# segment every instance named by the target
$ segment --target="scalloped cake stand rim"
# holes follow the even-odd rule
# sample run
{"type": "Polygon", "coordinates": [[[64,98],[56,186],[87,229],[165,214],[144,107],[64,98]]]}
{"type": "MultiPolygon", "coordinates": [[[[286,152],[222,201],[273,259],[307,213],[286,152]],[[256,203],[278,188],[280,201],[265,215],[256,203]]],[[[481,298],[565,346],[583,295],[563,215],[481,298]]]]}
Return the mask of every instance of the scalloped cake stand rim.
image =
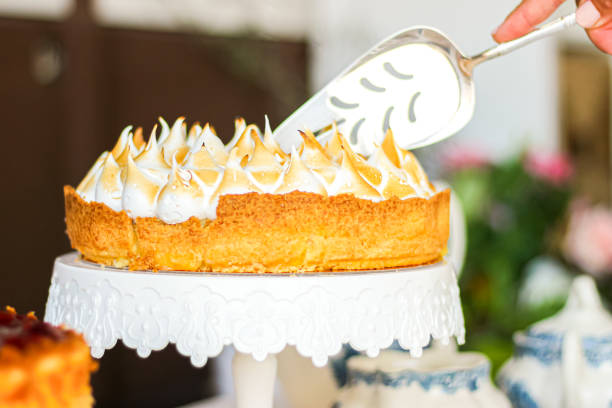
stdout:
{"type": "Polygon", "coordinates": [[[131,271],[99,266],[81,259],[75,251],[56,258],[44,319],[55,324],[63,323],[85,334],[94,356],[99,357],[121,339],[145,358],[152,350],[160,350],[170,343],[176,343],[180,353],[191,357],[192,363],[198,367],[221,352],[223,345],[234,344],[238,351],[252,354],[256,360],[262,360],[270,353],[279,353],[286,344],[296,345],[301,355],[312,358],[315,365],[321,366],[346,343],[373,356],[396,340],[404,348],[418,356],[431,337],[444,340],[454,336],[462,344],[465,333],[456,277],[451,263],[446,260],[432,265],[387,270],[293,274],[237,274],[131,271]],[[278,342],[269,337],[275,335],[285,337],[278,342]],[[304,326],[290,324],[298,318],[304,326]],[[316,331],[314,339],[309,339],[309,331],[316,331]],[[373,342],[366,339],[369,335],[377,337],[373,342]],[[421,332],[418,339],[412,331],[421,332]]]}
{"type": "Polygon", "coordinates": [[[94,357],[101,357],[106,350],[114,347],[119,339],[145,359],[153,350],[160,350],[174,342],[179,353],[189,357],[194,366],[203,366],[209,358],[217,356],[226,345],[233,344],[237,352],[234,357],[233,368],[237,408],[271,408],[277,355],[288,345],[294,345],[300,354],[311,359],[316,366],[322,366],[346,344],[373,357],[397,340],[400,346],[418,357],[431,338],[448,341],[455,336],[459,344],[464,342],[465,330],[456,276],[451,262],[447,260],[431,265],[387,270],[288,274],[226,274],[210,273],[131,271],[100,266],[83,260],[74,252],[59,256],[55,261],[44,320],[53,324],[64,324],[84,334],[94,357]]]}

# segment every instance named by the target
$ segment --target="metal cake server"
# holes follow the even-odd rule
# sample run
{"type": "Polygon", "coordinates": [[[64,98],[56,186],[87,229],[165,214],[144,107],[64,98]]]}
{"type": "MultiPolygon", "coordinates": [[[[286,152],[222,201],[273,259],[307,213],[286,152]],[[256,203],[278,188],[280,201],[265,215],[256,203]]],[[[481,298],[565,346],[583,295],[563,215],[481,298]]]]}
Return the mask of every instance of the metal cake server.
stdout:
{"type": "Polygon", "coordinates": [[[372,153],[376,144],[380,144],[387,128],[392,127],[397,144],[404,149],[412,149],[436,143],[456,133],[466,125],[473,115],[475,101],[474,84],[472,75],[474,67],[481,63],[509,53],[532,42],[560,31],[577,23],[575,13],[548,23],[518,39],[498,45],[472,57],[466,57],[441,31],[425,26],[405,29],[383,40],[358,59],[299,108],[274,130],[274,137],[285,151],[302,142],[297,130],[309,127],[324,141],[334,121],[346,136],[354,150],[364,155],[372,153]]]}

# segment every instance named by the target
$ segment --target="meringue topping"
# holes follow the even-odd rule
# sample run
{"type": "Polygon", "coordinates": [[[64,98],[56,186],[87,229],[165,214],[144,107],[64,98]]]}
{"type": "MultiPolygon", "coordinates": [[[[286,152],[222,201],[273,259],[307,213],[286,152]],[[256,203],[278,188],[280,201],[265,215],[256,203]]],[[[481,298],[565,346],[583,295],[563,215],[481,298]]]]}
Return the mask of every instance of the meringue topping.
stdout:
{"type": "Polygon", "coordinates": [[[123,129],[117,142],[111,151],[112,155],[117,159],[119,157],[126,147],[128,143],[128,138],[131,132],[132,126],[130,125],[123,129]]]}
{"type": "Polygon", "coordinates": [[[340,147],[341,156],[343,154],[350,163],[367,181],[371,185],[375,187],[380,185],[382,181],[381,171],[370,165],[360,156],[351,149],[348,142],[340,133],[336,133],[334,137],[340,147]]]}
{"type": "Polygon", "coordinates": [[[264,146],[275,155],[275,157],[282,165],[287,161],[289,157],[280,147],[274,139],[272,133],[267,114],[265,116],[265,127],[263,141],[264,146]]]}
{"type": "Polygon", "coordinates": [[[289,165],[281,184],[276,191],[277,194],[283,194],[295,191],[308,192],[323,195],[327,195],[325,188],[308,167],[304,164],[294,146],[291,153],[289,165]]]}
{"type": "Polygon", "coordinates": [[[303,143],[300,148],[301,157],[305,164],[310,168],[321,178],[324,185],[328,185],[332,183],[336,175],[337,166],[331,159],[328,154],[323,148],[309,129],[304,132],[300,131],[300,134],[303,140],[303,143]]]}
{"type": "Polygon", "coordinates": [[[433,195],[435,188],[431,185],[425,172],[416,158],[411,152],[403,149],[395,143],[393,133],[391,129],[388,129],[382,144],[385,153],[395,166],[402,168],[414,185],[418,195],[433,195]]]}
{"type": "Polygon", "coordinates": [[[282,180],[283,166],[277,161],[277,157],[264,145],[256,131],[252,128],[250,137],[254,142],[253,154],[246,166],[245,170],[250,181],[258,187],[262,192],[271,193],[275,191],[282,180]]]}
{"type": "Polygon", "coordinates": [[[146,144],[144,140],[142,127],[138,127],[135,131],[134,134],[133,139],[132,141],[135,148],[134,152],[135,151],[142,152],[146,144]]]}
{"type": "Polygon", "coordinates": [[[169,171],[170,167],[165,160],[162,152],[157,142],[156,133],[157,125],[155,125],[152,131],[149,139],[142,153],[135,157],[134,162],[141,167],[152,169],[169,171]]]}
{"type": "Polygon", "coordinates": [[[137,153],[136,149],[131,142],[131,133],[128,138],[128,142],[122,152],[118,157],[115,157],[117,164],[122,167],[122,168],[126,166],[128,161],[128,158],[132,158],[134,157],[134,153],[137,153]]]}
{"type": "Polygon", "coordinates": [[[378,188],[378,190],[386,200],[387,199],[393,197],[404,198],[416,195],[415,183],[411,181],[409,175],[405,173],[402,169],[396,166],[388,156],[382,146],[379,146],[372,157],[372,162],[376,167],[381,169],[382,176],[382,180],[378,188]]]}
{"type": "Polygon", "coordinates": [[[342,142],[340,138],[341,134],[337,130],[335,122],[334,121],[333,128],[333,133],[331,138],[325,145],[325,149],[329,155],[336,163],[340,163],[342,156],[342,142]]]}
{"type": "Polygon", "coordinates": [[[242,194],[252,192],[261,192],[259,188],[250,180],[241,163],[245,157],[244,152],[236,145],[230,152],[222,179],[215,193],[215,196],[227,194],[242,194]]]}
{"type": "Polygon", "coordinates": [[[421,189],[421,193],[428,195],[434,195],[435,188],[429,181],[424,170],[414,155],[410,151],[405,151],[405,155],[402,160],[402,169],[406,171],[418,184],[422,190],[421,189]]]}
{"type": "Polygon", "coordinates": [[[216,163],[220,166],[224,166],[228,158],[228,154],[223,143],[216,134],[213,128],[207,122],[201,134],[201,142],[202,142],[200,146],[204,146],[216,163]]]}
{"type": "Polygon", "coordinates": [[[228,152],[232,150],[237,143],[239,139],[240,139],[246,128],[246,122],[243,118],[239,117],[237,118],[236,118],[234,122],[235,126],[235,130],[234,134],[232,138],[226,146],[226,151],[228,152]]]}
{"type": "Polygon", "coordinates": [[[204,146],[197,151],[191,151],[185,160],[183,167],[194,171],[196,175],[200,178],[202,182],[208,186],[212,186],[216,184],[220,177],[222,170],[216,163],[211,155],[204,146]]]}
{"type": "Polygon", "coordinates": [[[198,139],[202,129],[199,122],[195,122],[191,127],[188,132],[187,137],[186,144],[187,142],[188,147],[192,148],[198,139]]]}
{"type": "Polygon", "coordinates": [[[429,198],[436,192],[414,155],[398,147],[390,130],[368,160],[353,151],[348,141],[334,126],[332,136],[323,147],[311,131],[300,132],[303,143],[288,154],[281,150],[273,137],[267,116],[263,135],[258,127],[239,118],[235,119],[235,132],[230,142],[225,146],[210,124],[206,123],[203,127],[196,123],[187,130],[185,118],[179,117],[171,127],[160,117],[146,144],[140,127],[132,133],[132,126],[124,128],[112,151],[102,153],[77,188],[78,194],[86,201],[95,201],[105,204],[115,211],[125,211],[131,217],[157,217],[167,223],[180,223],[192,217],[214,219],[219,196],[227,194],[261,193],[282,194],[298,191],[323,195],[353,194],[357,198],[378,201],[395,197],[402,199],[413,197],[429,198]]]}
{"type": "Polygon", "coordinates": [[[110,153],[107,151],[101,154],[88,172],[85,177],[78,186],[77,190],[82,198],[87,202],[94,201],[95,197],[96,186],[100,177],[102,170],[103,165],[107,157],[110,153]]]}
{"type": "Polygon", "coordinates": [[[158,143],[161,144],[165,143],[165,142],[168,137],[170,133],[170,129],[169,126],[165,120],[160,116],[159,118],[158,116],[158,120],[161,126],[161,131],[160,136],[158,139],[158,143]]]}
{"type": "Polygon", "coordinates": [[[115,160],[113,154],[108,154],[105,159],[99,179],[96,185],[95,197],[95,201],[105,204],[115,211],[122,211],[122,195],[123,189],[122,174],[122,170],[115,160]]]}
{"type": "Polygon", "coordinates": [[[256,125],[250,124],[244,128],[244,130],[242,134],[236,142],[235,146],[231,149],[238,148],[241,153],[243,158],[246,156],[251,157],[253,153],[255,146],[254,138],[259,136],[259,130],[256,125]]]}
{"type": "Polygon", "coordinates": [[[185,117],[179,117],[172,126],[169,136],[163,141],[162,145],[164,158],[167,163],[171,163],[174,155],[178,152],[180,158],[184,157],[189,149],[186,138],[186,124],[184,123],[185,117]]]}
{"type": "Polygon", "coordinates": [[[122,197],[122,207],[130,217],[155,217],[158,195],[166,180],[162,180],[144,169],[139,168],[132,158],[128,157],[127,172],[122,197]]]}
{"type": "Polygon", "coordinates": [[[356,167],[346,151],[343,151],[340,168],[332,184],[328,189],[329,195],[348,194],[352,194],[358,198],[370,199],[374,201],[378,201],[383,197],[359,174],[356,167]]]}
{"type": "Polygon", "coordinates": [[[159,195],[157,210],[157,216],[163,221],[169,224],[174,224],[183,222],[193,216],[202,219],[211,217],[207,210],[209,206],[208,203],[210,195],[207,196],[206,192],[196,174],[191,170],[180,168],[174,159],[171,175],[169,181],[162,189],[159,195]]]}

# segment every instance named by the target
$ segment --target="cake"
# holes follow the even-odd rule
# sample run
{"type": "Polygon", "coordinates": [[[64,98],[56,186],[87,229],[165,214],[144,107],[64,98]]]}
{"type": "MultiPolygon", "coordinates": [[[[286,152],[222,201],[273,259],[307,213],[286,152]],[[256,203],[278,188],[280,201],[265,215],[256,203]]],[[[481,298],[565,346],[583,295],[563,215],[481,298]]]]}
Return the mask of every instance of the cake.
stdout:
{"type": "Polygon", "coordinates": [[[33,313],[26,315],[18,315],[13,308],[8,307],[0,313],[0,408],[78,408],[93,407],[93,401],[89,382],[91,372],[97,368],[89,353],[89,349],[82,336],[72,331],[50,325],[37,320],[33,313]]]}
{"type": "Polygon", "coordinates": [[[73,248],[79,251],[84,259],[100,264],[137,270],[161,270],[276,273],[381,269],[428,264],[439,261],[445,253],[449,232],[449,190],[436,190],[413,154],[398,147],[391,130],[387,131],[376,151],[367,159],[355,153],[346,139],[335,127],[329,140],[324,145],[309,131],[300,132],[303,143],[284,153],[273,138],[267,118],[264,132],[236,118],[234,137],[225,146],[211,125],[194,124],[188,129],[182,116],[170,127],[161,117],[145,143],[142,129],[125,128],[112,150],[102,154],[76,189],[70,186],[64,186],[67,233],[73,248]]]}

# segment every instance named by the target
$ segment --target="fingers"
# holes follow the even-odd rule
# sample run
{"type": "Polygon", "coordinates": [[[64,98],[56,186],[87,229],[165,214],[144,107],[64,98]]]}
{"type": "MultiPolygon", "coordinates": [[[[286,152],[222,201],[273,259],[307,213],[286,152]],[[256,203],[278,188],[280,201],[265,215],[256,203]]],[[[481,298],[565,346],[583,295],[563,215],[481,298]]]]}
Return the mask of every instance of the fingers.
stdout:
{"type": "Polygon", "coordinates": [[[587,33],[591,40],[599,49],[608,54],[612,54],[612,27],[608,26],[604,26],[596,29],[587,30],[587,33]]]}
{"type": "Polygon", "coordinates": [[[576,11],[576,22],[584,28],[590,28],[595,26],[600,18],[601,18],[601,14],[597,7],[593,3],[592,1],[582,1],[576,11]]]}
{"type": "Polygon", "coordinates": [[[576,14],[577,23],[586,29],[603,27],[612,23],[612,1],[608,0],[582,0],[578,2],[576,14]]]}
{"type": "Polygon", "coordinates": [[[519,6],[512,12],[493,34],[493,38],[498,42],[504,42],[512,40],[524,35],[531,31],[539,24],[548,18],[565,0],[523,0],[519,6]]]}
{"type": "Polygon", "coordinates": [[[608,0],[580,0],[578,3],[578,8],[576,12],[576,17],[577,23],[587,30],[587,33],[593,43],[601,50],[612,55],[612,3],[608,0]]]}

